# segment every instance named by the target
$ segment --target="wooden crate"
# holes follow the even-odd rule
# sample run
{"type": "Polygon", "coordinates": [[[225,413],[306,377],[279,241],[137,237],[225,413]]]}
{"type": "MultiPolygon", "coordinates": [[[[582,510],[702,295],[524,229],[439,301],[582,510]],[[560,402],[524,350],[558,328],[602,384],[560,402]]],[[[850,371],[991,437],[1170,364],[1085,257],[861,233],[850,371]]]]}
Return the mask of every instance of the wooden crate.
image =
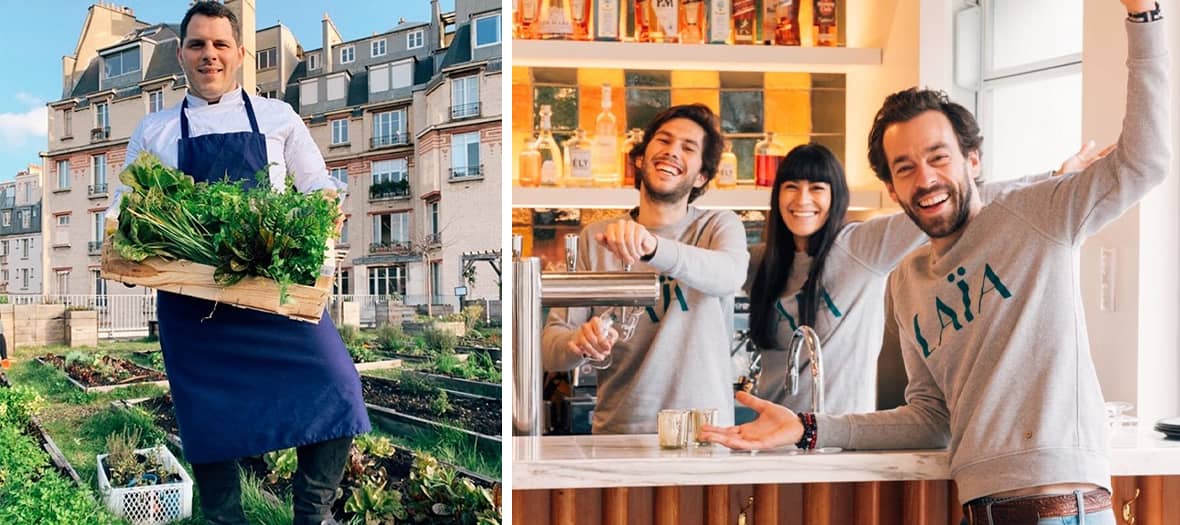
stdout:
{"type": "Polygon", "coordinates": [[[261,311],[282,315],[292,319],[312,323],[318,323],[330,298],[333,278],[321,275],[314,286],[292,285],[288,287],[288,302],[280,305],[279,285],[269,278],[247,277],[238,283],[228,287],[217,284],[214,279],[214,267],[183,260],[167,261],[157,257],[150,257],[139,263],[128,261],[118,255],[109,237],[103,244],[101,255],[101,274],[102,278],[261,311]]]}

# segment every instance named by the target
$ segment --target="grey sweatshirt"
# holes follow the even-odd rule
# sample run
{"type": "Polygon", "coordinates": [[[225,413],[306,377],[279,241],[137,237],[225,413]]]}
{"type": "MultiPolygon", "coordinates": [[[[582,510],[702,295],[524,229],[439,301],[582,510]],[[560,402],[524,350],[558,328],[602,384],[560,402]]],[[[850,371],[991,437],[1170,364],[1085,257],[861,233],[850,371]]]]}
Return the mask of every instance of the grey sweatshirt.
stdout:
{"type": "MultiPolygon", "coordinates": [[[[884,330],[883,304],[887,277],[903,258],[929,239],[903,212],[861,222],[849,223],[839,232],[827,257],[821,281],[820,305],[813,328],[820,337],[824,372],[825,413],[840,414],[874,411],[876,405],[877,362],[884,330]]],[[[796,395],[788,395],[785,388],[788,344],[799,323],[799,298],[814,260],[805,253],[795,252],[785,291],[776,305],[778,316],[776,349],[762,352],[762,370],[757,395],[797,411],[811,411],[810,357],[801,354],[799,387],[796,395]]],[[[1003,182],[980,185],[981,196],[986,203],[1004,191],[1043,180],[1051,176],[1051,172],[1003,182]]],[[[751,262],[745,287],[748,294],[766,245],[760,244],[751,247],[751,262]]]]}
{"type": "Polygon", "coordinates": [[[1004,491],[1057,483],[1086,482],[1110,488],[1102,395],[1089,350],[1078,275],[1080,247],[1085,239],[1119,216],[1165,179],[1169,168],[1171,136],[1168,61],[1163,22],[1127,23],[1129,80],[1125,114],[1117,150],[1080,173],[1021,187],[1000,195],[969,222],[955,244],[940,254],[927,245],[908,257],[890,277],[888,285],[909,380],[905,406],[889,411],[855,415],[817,417],[819,446],[837,446],[849,449],[905,449],[949,446],[952,473],[962,502],[1004,491]]]}
{"type": "MultiPolygon", "coordinates": [[[[674,225],[650,230],[658,239],[658,247],[650,262],[633,264],[632,271],[660,273],[661,297],[656,307],[647,310],[630,340],[614,345],[611,366],[598,372],[598,397],[592,423],[593,433],[655,433],[657,411],[666,408],[718,408],[719,425],[733,424],[733,388],[729,371],[733,324],[733,297],[742,284],[748,262],[745,229],[732,211],[702,210],[689,206],[687,215],[674,225]]],[[[569,370],[585,361],[566,347],[578,328],[592,316],[602,313],[606,308],[554,308],[542,333],[543,365],[546,370],[569,370]]],[[[593,239],[617,218],[588,225],[581,233],[577,265],[579,271],[622,271],[622,265],[616,257],[593,239]]]]}

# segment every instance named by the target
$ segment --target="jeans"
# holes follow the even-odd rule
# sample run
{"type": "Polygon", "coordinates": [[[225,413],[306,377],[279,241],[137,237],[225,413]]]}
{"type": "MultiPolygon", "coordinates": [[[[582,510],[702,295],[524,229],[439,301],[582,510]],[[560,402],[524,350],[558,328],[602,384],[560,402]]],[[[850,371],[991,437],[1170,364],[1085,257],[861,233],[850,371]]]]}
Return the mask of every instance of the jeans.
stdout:
{"type": "MultiPolygon", "coordinates": [[[[308,525],[335,524],[331,512],[337,489],[342,477],[352,441],[351,436],[303,446],[297,448],[298,465],[293,484],[294,516],[294,525],[308,525]]],[[[223,462],[192,465],[196,483],[200,491],[200,507],[209,525],[250,525],[241,506],[240,487],[237,460],[223,462]]]]}
{"type": "MultiPolygon", "coordinates": [[[[1081,516],[1076,515],[1070,516],[1040,518],[1035,525],[1118,525],[1112,508],[1099,511],[1086,512],[1081,516]]],[[[986,516],[979,516],[975,522],[990,525],[1009,525],[991,519],[986,516]]],[[[1078,490],[1073,492],[1078,501],[1079,508],[1085,511],[1081,498],[1083,491],[1078,490]]],[[[960,525],[971,525],[965,515],[962,520],[960,525]]]]}

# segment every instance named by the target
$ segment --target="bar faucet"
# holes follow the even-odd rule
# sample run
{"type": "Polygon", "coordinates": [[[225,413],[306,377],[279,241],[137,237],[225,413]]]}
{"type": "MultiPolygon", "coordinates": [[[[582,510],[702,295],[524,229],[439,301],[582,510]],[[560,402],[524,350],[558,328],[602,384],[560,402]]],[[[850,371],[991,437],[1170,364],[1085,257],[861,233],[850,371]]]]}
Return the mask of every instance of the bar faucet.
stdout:
{"type": "Polygon", "coordinates": [[[824,413],[824,386],[820,339],[814,330],[807,326],[800,326],[793,334],[788,350],[787,362],[788,366],[786,377],[786,389],[788,394],[793,395],[797,394],[799,382],[799,357],[803,346],[807,347],[811,364],[812,380],[811,411],[815,413],[824,413]]]}

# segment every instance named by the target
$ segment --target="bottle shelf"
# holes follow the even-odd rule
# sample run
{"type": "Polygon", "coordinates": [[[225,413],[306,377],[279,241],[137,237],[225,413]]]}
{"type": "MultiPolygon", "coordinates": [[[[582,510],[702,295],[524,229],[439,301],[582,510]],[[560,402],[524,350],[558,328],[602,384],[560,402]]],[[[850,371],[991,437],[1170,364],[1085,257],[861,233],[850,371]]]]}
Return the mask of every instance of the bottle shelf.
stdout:
{"type": "Polygon", "coordinates": [[[815,47],[747,45],[678,44],[545,40],[512,40],[513,66],[569,68],[620,68],[662,70],[699,70],[722,71],[840,73],[868,67],[881,66],[883,52],[878,48],[815,47]]]}
{"type": "MultiPolygon", "coordinates": [[[[513,186],[512,191],[512,206],[518,208],[600,208],[623,209],[637,206],[639,198],[638,191],[632,188],[556,188],[544,187],[538,188],[513,186]]],[[[722,189],[712,188],[693,204],[699,207],[715,209],[768,210],[771,191],[767,188],[757,188],[749,186],[740,186],[735,189],[722,189]]],[[[889,206],[891,202],[886,194],[880,189],[852,189],[850,197],[850,210],[871,210],[889,206]]]]}

